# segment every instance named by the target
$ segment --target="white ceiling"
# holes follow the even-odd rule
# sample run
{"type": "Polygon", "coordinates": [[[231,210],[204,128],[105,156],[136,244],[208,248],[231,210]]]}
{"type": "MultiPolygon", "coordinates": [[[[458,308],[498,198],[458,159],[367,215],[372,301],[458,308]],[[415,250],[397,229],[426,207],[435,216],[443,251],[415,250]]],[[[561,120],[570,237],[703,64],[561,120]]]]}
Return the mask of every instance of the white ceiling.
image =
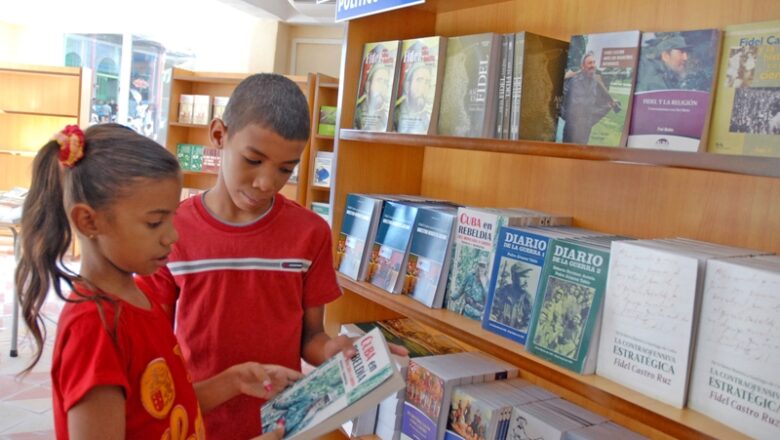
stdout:
{"type": "Polygon", "coordinates": [[[336,0],[325,0],[325,4],[320,0],[320,5],[317,0],[221,0],[222,2],[230,5],[242,11],[256,16],[262,18],[271,18],[282,22],[294,24],[334,24],[335,10],[335,6],[336,0]]]}

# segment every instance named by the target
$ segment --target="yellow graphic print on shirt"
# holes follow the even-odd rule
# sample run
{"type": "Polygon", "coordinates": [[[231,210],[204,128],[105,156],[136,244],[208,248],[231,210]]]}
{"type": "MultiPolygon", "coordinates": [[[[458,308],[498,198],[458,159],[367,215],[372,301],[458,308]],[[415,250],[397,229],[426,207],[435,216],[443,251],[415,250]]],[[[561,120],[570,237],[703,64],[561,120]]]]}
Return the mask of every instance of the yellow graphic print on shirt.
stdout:
{"type": "Polygon", "coordinates": [[[172,375],[168,366],[163,358],[158,358],[151,361],[147,366],[142,375],[141,382],[141,399],[143,406],[149,414],[158,419],[162,419],[166,417],[170,411],[175,399],[175,389],[172,375]]]}

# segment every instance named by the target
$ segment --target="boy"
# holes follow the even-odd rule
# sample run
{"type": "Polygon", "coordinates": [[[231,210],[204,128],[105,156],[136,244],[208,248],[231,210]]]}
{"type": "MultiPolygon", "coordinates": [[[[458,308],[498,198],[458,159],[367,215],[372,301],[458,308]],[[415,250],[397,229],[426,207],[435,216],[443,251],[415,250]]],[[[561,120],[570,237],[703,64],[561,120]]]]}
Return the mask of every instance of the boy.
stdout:
{"type": "MultiPolygon", "coordinates": [[[[168,264],[148,279],[165,296],[160,299],[172,317],[176,316],[176,333],[194,382],[210,377],[229,366],[251,360],[300,370],[301,357],[314,366],[342,350],[352,351],[350,340],[343,336],[331,339],[323,332],[323,306],[341,295],[333,267],[330,228],[319,216],[278,194],[298,162],[309,135],[310,122],[307,101],[297,85],[283,76],[272,74],[256,74],[245,79],[235,89],[221,119],[211,120],[209,135],[212,145],[221,150],[222,163],[215,186],[203,194],[184,201],[178,209],[174,223],[181,237],[168,258],[168,264]]],[[[205,416],[206,431],[210,439],[247,439],[260,434],[260,400],[247,397],[231,399],[205,416]]]]}

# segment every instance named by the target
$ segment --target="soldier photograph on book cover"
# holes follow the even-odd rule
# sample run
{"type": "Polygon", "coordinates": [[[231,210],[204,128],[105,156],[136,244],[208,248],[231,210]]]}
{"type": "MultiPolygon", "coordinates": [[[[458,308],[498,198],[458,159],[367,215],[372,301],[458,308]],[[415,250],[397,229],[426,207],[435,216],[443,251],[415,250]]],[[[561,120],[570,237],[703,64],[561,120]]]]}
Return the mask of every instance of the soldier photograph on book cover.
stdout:
{"type": "Polygon", "coordinates": [[[596,290],[595,288],[583,286],[554,276],[549,276],[547,282],[533,343],[569,359],[576,360],[578,351],[596,290]]]}
{"type": "Polygon", "coordinates": [[[770,135],[780,135],[780,87],[739,87],[735,91],[729,127],[729,132],[770,135]]]}
{"type": "Polygon", "coordinates": [[[336,266],[339,271],[353,278],[357,278],[361,260],[363,256],[364,242],[353,237],[350,237],[346,234],[340,231],[336,249],[336,266]]]}
{"type": "Polygon", "coordinates": [[[357,95],[354,122],[355,129],[374,131],[387,131],[387,126],[395,68],[396,48],[389,48],[383,43],[367,43],[366,48],[367,52],[364,56],[357,95]]]}
{"type": "Polygon", "coordinates": [[[481,320],[483,315],[487,298],[488,282],[488,267],[489,255],[488,251],[467,246],[462,246],[459,251],[459,263],[454,286],[458,286],[447,298],[447,309],[475,320],[481,320]]]}
{"type": "Polygon", "coordinates": [[[719,31],[712,29],[675,32],[646,32],[642,34],[642,45],[637,77],[636,92],[677,89],[707,91],[711,91],[716,58],[719,52],[717,47],[719,31]]]}
{"type": "Polygon", "coordinates": [[[375,269],[369,277],[368,281],[375,285],[388,291],[392,291],[399,272],[403,257],[403,253],[392,248],[392,247],[375,242],[373,249],[376,255],[376,264],[375,269]]]}
{"type": "Polygon", "coordinates": [[[308,425],[318,412],[332,402],[345,395],[345,390],[341,375],[341,369],[338,362],[332,362],[332,367],[326,369],[320,374],[311,374],[303,378],[297,390],[285,398],[274,401],[272,405],[263,407],[262,422],[263,420],[262,432],[269,432],[275,430],[276,420],[284,419],[285,433],[286,437],[292,436],[302,428],[308,425]]]}
{"type": "Polygon", "coordinates": [[[622,139],[630,99],[633,93],[633,76],[637,58],[639,33],[634,31],[598,34],[572,36],[569,50],[567,66],[564,76],[563,98],[560,111],[557,141],[587,145],[621,146],[622,139]]]}
{"type": "Polygon", "coordinates": [[[504,325],[527,334],[530,321],[541,268],[539,266],[527,264],[507,257],[502,257],[499,264],[498,278],[495,282],[495,290],[489,316],[490,320],[504,325]]]}
{"type": "Polygon", "coordinates": [[[444,384],[442,379],[420,366],[412,360],[409,364],[407,375],[406,397],[406,402],[413,405],[433,421],[437,420],[440,413],[444,394],[444,384]]]}
{"type": "Polygon", "coordinates": [[[451,401],[449,416],[447,422],[447,429],[459,434],[461,438],[468,440],[485,440],[492,413],[492,409],[479,399],[475,399],[468,394],[463,392],[459,387],[454,389],[451,401]]]}
{"type": "Polygon", "coordinates": [[[388,342],[402,346],[408,349],[411,357],[417,357],[441,354],[457,353],[468,351],[466,347],[459,344],[454,340],[443,334],[437,333],[432,333],[430,329],[424,328],[413,320],[405,318],[380,321],[375,323],[359,323],[355,325],[368,332],[376,326],[378,326],[388,342]]]}
{"type": "Polygon", "coordinates": [[[408,48],[405,41],[401,63],[394,119],[394,130],[401,133],[428,134],[434,100],[438,51],[438,47],[429,47],[425,42],[438,42],[436,37],[416,40],[408,48]]]}
{"type": "Polygon", "coordinates": [[[409,284],[405,284],[403,293],[409,295],[422,299],[427,299],[433,296],[436,292],[441,274],[441,265],[434,260],[422,257],[411,253],[408,260],[409,264],[407,271],[413,268],[413,278],[409,280],[409,284]]]}

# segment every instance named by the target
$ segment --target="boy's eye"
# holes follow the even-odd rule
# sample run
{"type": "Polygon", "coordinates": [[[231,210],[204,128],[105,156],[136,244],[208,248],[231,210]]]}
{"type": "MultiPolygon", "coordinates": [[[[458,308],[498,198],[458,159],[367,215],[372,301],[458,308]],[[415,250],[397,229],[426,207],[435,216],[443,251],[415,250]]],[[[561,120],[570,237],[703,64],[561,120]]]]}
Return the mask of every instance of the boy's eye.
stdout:
{"type": "Polygon", "coordinates": [[[279,170],[283,173],[287,174],[291,174],[293,171],[293,169],[286,168],[282,168],[279,170]]]}
{"type": "Polygon", "coordinates": [[[249,158],[245,157],[244,156],[245,161],[251,165],[258,165],[262,163],[262,161],[258,160],[253,160],[249,158]]]}

